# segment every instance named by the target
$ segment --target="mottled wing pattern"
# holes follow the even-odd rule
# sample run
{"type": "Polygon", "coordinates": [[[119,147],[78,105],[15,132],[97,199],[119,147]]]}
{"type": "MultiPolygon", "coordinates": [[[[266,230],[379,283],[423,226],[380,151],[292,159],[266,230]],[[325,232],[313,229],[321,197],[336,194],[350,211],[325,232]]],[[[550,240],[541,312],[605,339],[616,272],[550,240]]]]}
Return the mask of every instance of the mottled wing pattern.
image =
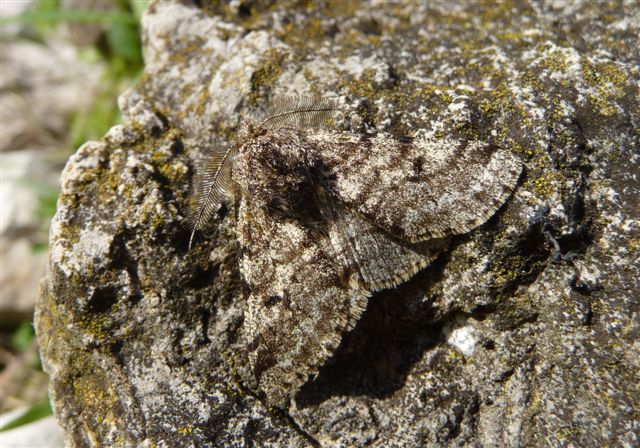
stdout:
{"type": "Polygon", "coordinates": [[[320,209],[325,217],[335,260],[345,269],[351,286],[373,291],[395,286],[409,279],[417,272],[427,266],[439,255],[449,242],[448,238],[435,239],[418,243],[410,243],[396,238],[365,219],[355,212],[346,208],[323,191],[319,196],[320,209]]]}
{"type": "Polygon", "coordinates": [[[259,130],[240,148],[233,167],[233,177],[240,193],[238,223],[241,251],[241,270],[249,293],[245,318],[250,363],[260,388],[271,403],[282,407],[334,352],[344,333],[355,325],[365,306],[370,291],[392,286],[406,280],[433,260],[447,244],[449,236],[465,232],[485,222],[505,201],[517,182],[521,168],[520,162],[508,152],[476,142],[464,145],[454,140],[406,142],[384,135],[365,137],[321,131],[308,132],[285,128],[259,130]]]}
{"type": "Polygon", "coordinates": [[[299,204],[301,189],[295,179],[304,177],[304,170],[299,171],[305,160],[304,154],[292,154],[300,149],[294,136],[288,136],[289,145],[284,144],[273,135],[259,138],[243,147],[234,169],[243,194],[239,204],[238,221],[241,256],[241,270],[248,291],[245,327],[248,340],[249,360],[259,386],[271,404],[283,406],[336,349],[344,333],[354,325],[366,305],[367,291],[349,286],[340,267],[332,257],[331,243],[327,232],[319,225],[313,225],[314,204],[299,204]],[[262,193],[269,190],[279,198],[263,197],[262,193]],[[283,183],[277,182],[278,178],[286,179],[283,183]]]}
{"type": "Polygon", "coordinates": [[[325,175],[324,183],[327,191],[348,207],[399,238],[413,242],[465,233],[487,221],[503,204],[516,186],[522,167],[520,160],[509,151],[478,141],[465,142],[452,139],[416,139],[407,143],[382,133],[374,137],[319,131],[308,135],[308,139],[324,165],[325,175]]]}
{"type": "Polygon", "coordinates": [[[250,362],[259,387],[266,395],[270,403],[282,406],[336,349],[344,333],[354,325],[366,305],[367,293],[345,283],[336,265],[322,248],[330,242],[296,222],[274,219],[265,208],[255,209],[246,201],[242,199],[239,214],[242,273],[249,291],[245,316],[250,362]]]}

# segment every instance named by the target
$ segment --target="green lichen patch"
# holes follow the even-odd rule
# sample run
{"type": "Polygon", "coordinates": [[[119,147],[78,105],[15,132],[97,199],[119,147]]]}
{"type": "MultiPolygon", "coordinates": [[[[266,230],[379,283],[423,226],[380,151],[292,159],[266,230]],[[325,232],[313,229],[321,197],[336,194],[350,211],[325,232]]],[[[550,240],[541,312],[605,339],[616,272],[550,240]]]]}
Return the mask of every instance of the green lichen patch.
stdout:
{"type": "Polygon", "coordinates": [[[250,104],[257,105],[260,98],[264,96],[276,82],[282,71],[286,56],[282,50],[274,49],[269,49],[265,54],[261,63],[253,73],[251,80],[251,93],[249,97],[250,104]]]}

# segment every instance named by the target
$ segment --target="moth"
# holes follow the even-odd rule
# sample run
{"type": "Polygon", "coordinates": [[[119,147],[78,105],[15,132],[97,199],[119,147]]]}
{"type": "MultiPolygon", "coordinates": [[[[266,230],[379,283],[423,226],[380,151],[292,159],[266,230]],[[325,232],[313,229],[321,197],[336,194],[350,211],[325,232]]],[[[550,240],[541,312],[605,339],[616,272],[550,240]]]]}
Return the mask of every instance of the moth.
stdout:
{"type": "Polygon", "coordinates": [[[240,271],[248,292],[244,320],[250,369],[269,404],[283,407],[336,350],[344,334],[354,327],[373,292],[400,284],[431,263],[445,249],[451,236],[466,233],[487,221],[502,206],[514,190],[522,170],[521,161],[509,151],[481,141],[467,141],[450,138],[397,138],[388,134],[365,135],[331,130],[319,125],[339,109],[332,100],[283,100],[267,120],[244,131],[238,141],[226,150],[214,152],[201,171],[195,186],[190,247],[196,230],[206,224],[221,202],[231,202],[236,205],[237,227],[241,253],[240,271]]]}

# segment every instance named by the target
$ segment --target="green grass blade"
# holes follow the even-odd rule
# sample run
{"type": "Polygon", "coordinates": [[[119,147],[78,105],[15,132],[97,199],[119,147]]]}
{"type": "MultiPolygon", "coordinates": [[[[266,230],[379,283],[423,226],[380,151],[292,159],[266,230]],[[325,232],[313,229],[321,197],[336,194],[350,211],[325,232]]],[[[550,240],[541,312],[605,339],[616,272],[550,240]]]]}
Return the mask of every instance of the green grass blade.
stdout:
{"type": "Polygon", "coordinates": [[[146,9],[148,5],[148,0],[129,0],[129,4],[131,9],[134,13],[137,18],[140,19],[143,13],[146,9]]]}
{"type": "Polygon", "coordinates": [[[4,25],[12,23],[32,23],[71,22],[94,23],[115,22],[135,24],[139,21],[133,14],[113,11],[109,12],[101,11],[61,9],[57,10],[42,10],[28,11],[15,16],[0,18],[0,25],[4,25]]]}
{"type": "Polygon", "coordinates": [[[23,321],[14,332],[11,338],[11,344],[16,351],[21,352],[25,352],[29,348],[32,343],[35,336],[34,329],[30,321],[23,321]]]}
{"type": "Polygon", "coordinates": [[[53,414],[53,412],[49,400],[33,405],[26,410],[26,412],[19,417],[9,422],[0,428],[0,432],[7,431],[27,424],[36,421],[53,414]]]}

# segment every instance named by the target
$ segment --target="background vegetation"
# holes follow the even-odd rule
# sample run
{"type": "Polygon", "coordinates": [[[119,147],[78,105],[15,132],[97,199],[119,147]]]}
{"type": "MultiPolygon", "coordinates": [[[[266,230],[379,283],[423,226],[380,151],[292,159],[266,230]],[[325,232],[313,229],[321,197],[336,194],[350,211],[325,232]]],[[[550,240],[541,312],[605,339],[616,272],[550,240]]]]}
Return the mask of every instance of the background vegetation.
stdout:
{"type": "MultiPolygon", "coordinates": [[[[96,0],[72,1],[42,0],[36,1],[14,0],[23,3],[29,3],[28,8],[16,15],[7,15],[4,11],[0,20],[2,45],[6,47],[22,42],[39,43],[46,47],[50,40],[67,40],[75,49],[78,63],[100,66],[99,88],[86,93],[92,96],[84,107],[69,114],[62,134],[54,135],[46,150],[38,153],[59,173],[68,157],[84,142],[101,138],[109,128],[120,121],[116,100],[121,91],[135,83],[143,68],[140,35],[140,18],[149,0],[96,0]],[[73,35],[82,37],[74,40],[73,35]]],[[[19,407],[24,410],[21,415],[0,427],[1,432],[35,421],[52,413],[46,391],[46,378],[40,365],[31,314],[14,313],[3,306],[0,314],[0,413],[19,407]]],[[[29,236],[33,253],[46,251],[49,222],[54,215],[58,191],[57,186],[34,175],[12,179],[35,192],[39,200],[35,212],[41,225],[39,231],[29,236]]],[[[21,89],[9,87],[11,94],[22,95],[21,89]]],[[[16,152],[27,147],[11,148],[16,152]]],[[[3,239],[3,245],[11,243],[3,239]]]]}

